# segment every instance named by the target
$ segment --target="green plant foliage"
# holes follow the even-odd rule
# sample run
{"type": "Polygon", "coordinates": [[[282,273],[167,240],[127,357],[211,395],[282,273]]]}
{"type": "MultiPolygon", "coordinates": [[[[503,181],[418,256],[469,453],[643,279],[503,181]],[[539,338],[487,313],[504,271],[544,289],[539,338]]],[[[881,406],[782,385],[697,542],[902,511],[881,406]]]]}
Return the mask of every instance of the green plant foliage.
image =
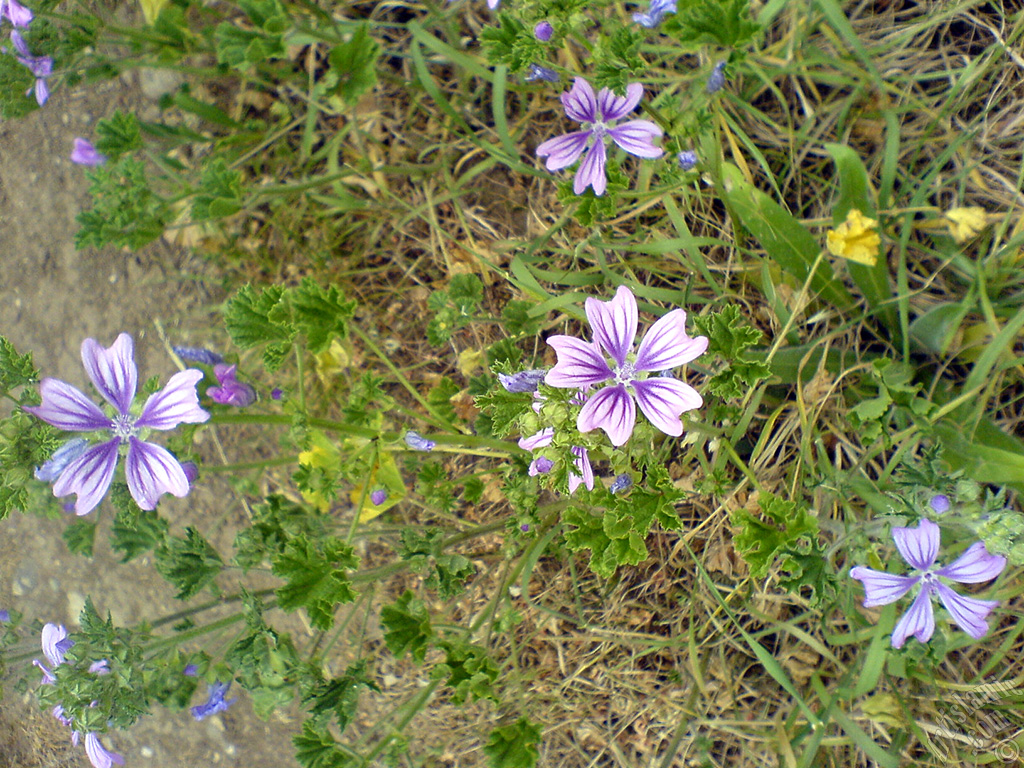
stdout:
{"type": "Polygon", "coordinates": [[[223,564],[217,551],[194,527],[188,527],[184,538],[169,536],[156,551],[156,567],[159,573],[178,590],[177,598],[183,600],[192,597],[213,580],[220,572],[223,564]]]}
{"type": "Polygon", "coordinates": [[[480,39],[489,60],[495,64],[507,64],[511,72],[520,72],[532,63],[543,61],[546,57],[544,46],[535,38],[530,29],[510,13],[501,10],[498,15],[498,23],[486,26],[480,33],[480,39]]]}
{"type": "Polygon", "coordinates": [[[435,529],[421,531],[410,528],[404,528],[401,533],[401,546],[398,553],[401,559],[408,561],[412,570],[426,577],[425,586],[430,589],[436,590],[442,599],[448,600],[464,592],[464,583],[476,570],[469,560],[460,554],[445,554],[441,547],[446,537],[443,531],[435,529]]]}
{"type": "Polygon", "coordinates": [[[277,494],[266,497],[265,503],[254,505],[252,526],[243,529],[237,534],[234,544],[236,552],[233,562],[244,570],[272,561],[284,553],[288,543],[306,540],[319,542],[326,534],[326,520],[323,515],[306,506],[292,502],[277,494]]]}
{"type": "Polygon", "coordinates": [[[434,291],[428,299],[428,308],[435,314],[427,326],[427,337],[429,342],[435,346],[440,346],[446,343],[456,331],[468,325],[472,320],[477,319],[479,305],[483,298],[483,283],[473,274],[457,274],[452,277],[447,289],[434,291]]]}
{"type": "Polygon", "coordinates": [[[238,5],[247,16],[253,28],[243,29],[231,22],[223,22],[217,26],[214,37],[218,62],[243,71],[263,62],[286,57],[287,53],[283,34],[291,28],[291,22],[283,5],[277,0],[238,0],[238,5]]]}
{"type": "Polygon", "coordinates": [[[385,605],[381,610],[381,623],[384,629],[384,639],[387,646],[396,657],[401,658],[408,652],[415,661],[422,663],[434,634],[427,609],[423,601],[415,597],[412,591],[407,590],[394,604],[385,605]]]}
{"type": "Polygon", "coordinates": [[[741,48],[749,44],[760,29],[759,25],[750,19],[750,0],[682,0],[678,5],[677,13],[666,26],[670,30],[675,31],[680,41],[690,43],[709,43],[716,44],[724,48],[741,48]]]}
{"type": "Polygon", "coordinates": [[[16,410],[0,421],[0,520],[6,518],[12,511],[27,509],[30,485],[36,482],[29,468],[41,466],[61,444],[59,431],[42,421],[21,410],[16,410]]]}
{"type": "Polygon", "coordinates": [[[436,677],[446,677],[445,683],[452,691],[452,702],[458,706],[469,700],[487,699],[498,702],[494,687],[500,671],[497,665],[490,657],[485,648],[463,641],[461,642],[445,642],[438,644],[446,655],[445,661],[434,668],[431,673],[436,677]]]}
{"type": "Polygon", "coordinates": [[[347,572],[358,568],[359,561],[352,546],[335,537],[328,537],[315,544],[309,540],[288,542],[283,553],[274,558],[272,571],[277,575],[289,583],[276,591],[279,605],[283,610],[292,611],[301,607],[306,609],[312,625],[317,628],[327,630],[332,626],[335,607],[339,604],[351,602],[357,597],[351,585],[347,572]]]}
{"type": "Polygon", "coordinates": [[[292,742],[296,749],[296,758],[301,768],[347,768],[358,764],[357,760],[352,758],[340,749],[337,743],[326,728],[318,726],[310,721],[303,722],[302,733],[293,736],[292,742]]]}
{"type": "Polygon", "coordinates": [[[484,748],[490,768],[533,768],[536,764],[539,754],[537,747],[540,741],[541,733],[540,726],[532,723],[524,717],[520,717],[516,722],[496,728],[490,734],[484,748]]]}
{"type": "Polygon", "coordinates": [[[69,551],[75,554],[79,554],[92,558],[97,524],[83,519],[78,519],[71,522],[62,533],[62,537],[68,547],[69,551]]]}
{"type": "Polygon", "coordinates": [[[762,361],[745,360],[747,350],[761,343],[763,339],[761,332],[747,324],[742,318],[740,308],[734,304],[729,304],[720,311],[693,317],[694,335],[706,335],[709,339],[708,353],[717,355],[727,362],[726,367],[714,375],[705,385],[706,392],[724,400],[741,397],[760,382],[770,377],[770,367],[762,361]]]}
{"type": "Polygon", "coordinates": [[[225,654],[225,664],[233,668],[240,683],[252,696],[254,712],[265,721],[277,710],[286,706],[294,700],[294,687],[304,667],[289,636],[281,634],[266,624],[262,616],[263,608],[257,599],[246,593],[244,597],[245,608],[246,632],[231,645],[225,654]]]}
{"type": "Polygon", "coordinates": [[[365,659],[350,665],[342,676],[328,680],[321,680],[301,699],[315,717],[319,718],[329,714],[334,714],[339,730],[343,732],[356,714],[360,693],[364,688],[380,692],[380,688],[367,674],[366,669],[367,663],[365,659]]]}
{"type": "Polygon", "coordinates": [[[358,25],[350,40],[333,48],[329,53],[330,75],[336,79],[336,83],[331,90],[335,95],[340,96],[345,103],[351,106],[355,104],[359,98],[376,84],[376,64],[381,48],[369,35],[369,24],[363,23],[358,25]]]}
{"type": "Polygon", "coordinates": [[[236,214],[242,207],[242,174],[236,170],[229,170],[223,158],[218,158],[205,165],[201,178],[200,187],[192,201],[192,216],[194,220],[200,220],[222,218],[236,214]]]}
{"type": "Polygon", "coordinates": [[[167,538],[170,524],[155,511],[145,511],[140,509],[131,496],[126,483],[114,483],[111,487],[110,499],[116,512],[111,531],[111,548],[122,554],[121,562],[127,562],[144,553],[159,547],[167,538]]]}
{"type": "Polygon", "coordinates": [[[75,236],[76,249],[113,245],[137,249],[160,237],[171,218],[170,207],[152,191],[143,162],[126,156],[94,168],[87,172],[91,182],[90,189],[92,208],[80,212],[75,218],[81,227],[75,236]]]}
{"type": "MultiPolygon", "coordinates": [[[[738,528],[733,537],[733,543],[736,550],[750,566],[751,574],[756,579],[765,578],[774,562],[785,555],[808,555],[817,542],[818,526],[816,519],[797,501],[784,499],[766,492],[761,492],[757,499],[762,515],[755,515],[741,509],[735,511],[731,518],[732,524],[738,528]]],[[[792,568],[800,562],[791,559],[788,564],[792,568]]]]}
{"type": "Polygon", "coordinates": [[[35,383],[38,379],[38,372],[34,366],[31,353],[20,355],[6,337],[0,336],[0,395],[6,395],[23,386],[35,383]]]}
{"type": "Polygon", "coordinates": [[[427,401],[435,412],[450,422],[456,421],[456,415],[454,407],[451,402],[451,398],[459,393],[460,389],[456,383],[445,375],[430,389],[427,395],[427,401]]]}
{"type": "Polygon", "coordinates": [[[118,159],[121,155],[135,152],[144,148],[141,131],[141,127],[137,117],[133,114],[116,110],[111,116],[98,121],[96,127],[97,138],[95,144],[97,150],[112,160],[118,159]]]}
{"type": "Polygon", "coordinates": [[[919,395],[921,385],[913,381],[917,371],[908,364],[883,358],[872,362],[868,384],[876,388],[877,396],[862,398],[849,409],[849,417],[854,426],[858,428],[865,444],[878,439],[886,428],[890,411],[894,406],[905,409],[915,417],[926,417],[936,409],[936,405],[919,395]]]}

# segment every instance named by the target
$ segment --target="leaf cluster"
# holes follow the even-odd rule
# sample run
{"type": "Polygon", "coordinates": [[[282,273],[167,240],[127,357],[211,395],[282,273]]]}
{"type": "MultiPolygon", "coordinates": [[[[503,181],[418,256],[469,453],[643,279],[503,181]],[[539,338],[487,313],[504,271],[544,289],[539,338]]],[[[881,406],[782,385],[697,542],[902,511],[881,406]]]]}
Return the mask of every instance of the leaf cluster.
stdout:
{"type": "Polygon", "coordinates": [[[324,630],[330,629],[334,620],[334,612],[337,605],[354,601],[356,597],[347,573],[359,566],[359,560],[351,545],[336,537],[327,537],[313,541],[306,539],[297,539],[289,542],[282,553],[273,560],[272,570],[274,574],[286,580],[286,584],[276,590],[279,606],[286,611],[293,611],[299,608],[305,608],[314,627],[324,630]]]}
{"type": "Polygon", "coordinates": [[[467,558],[458,554],[446,553],[440,548],[446,537],[442,530],[432,529],[419,530],[405,527],[401,532],[401,545],[399,551],[399,557],[410,564],[412,570],[425,577],[425,586],[438,592],[439,596],[446,601],[462,593],[464,589],[464,582],[475,572],[475,568],[467,558]]]}
{"type": "Polygon", "coordinates": [[[479,306],[483,299],[483,285],[479,278],[471,274],[455,274],[451,279],[447,288],[434,291],[427,300],[428,309],[435,314],[427,325],[427,339],[433,346],[440,346],[446,343],[456,331],[464,327],[477,318],[479,306]]]}
{"type": "Polygon", "coordinates": [[[747,350],[761,343],[763,338],[761,332],[747,324],[742,318],[739,306],[732,304],[724,306],[723,310],[692,318],[696,335],[706,335],[709,340],[709,353],[717,355],[728,362],[726,367],[715,374],[706,384],[706,391],[718,398],[728,400],[741,397],[758,383],[770,377],[770,367],[763,362],[745,359],[747,350]]]}
{"type": "Polygon", "coordinates": [[[100,248],[106,245],[115,245],[136,250],[158,238],[171,218],[170,207],[153,192],[142,161],[126,156],[96,167],[87,172],[91,181],[90,188],[92,207],[79,213],[75,218],[81,227],[75,236],[76,249],[91,247],[100,248]]]}
{"type": "Polygon", "coordinates": [[[214,34],[215,47],[218,61],[240,71],[245,71],[263,62],[286,57],[285,33],[292,28],[292,23],[282,3],[277,0],[238,0],[237,5],[247,17],[249,24],[248,28],[242,28],[238,23],[225,21],[218,25],[214,34]]]}

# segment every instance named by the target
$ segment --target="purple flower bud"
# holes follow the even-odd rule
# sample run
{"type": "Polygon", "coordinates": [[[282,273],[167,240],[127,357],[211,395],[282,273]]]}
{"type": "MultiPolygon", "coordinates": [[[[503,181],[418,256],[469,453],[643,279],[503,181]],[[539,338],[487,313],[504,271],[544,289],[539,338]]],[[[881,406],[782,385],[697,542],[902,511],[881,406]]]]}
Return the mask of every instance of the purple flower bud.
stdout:
{"type": "Polygon", "coordinates": [[[943,494],[936,494],[930,499],[929,504],[933,511],[938,514],[943,514],[949,511],[951,504],[949,497],[943,494]]]}
{"type": "Polygon", "coordinates": [[[45,482],[54,482],[71,462],[80,457],[89,448],[89,441],[83,438],[71,438],[55,451],[51,458],[40,467],[36,468],[33,476],[38,480],[45,482]]]}
{"type": "Polygon", "coordinates": [[[528,72],[523,79],[527,82],[542,81],[552,83],[558,83],[560,79],[559,74],[554,70],[550,68],[531,63],[528,67],[528,72]]]}
{"type": "Polygon", "coordinates": [[[677,158],[678,163],[681,169],[685,171],[693,170],[698,163],[698,156],[696,152],[692,151],[683,151],[678,153],[677,158]]]}
{"type": "Polygon", "coordinates": [[[553,466],[553,462],[545,456],[539,456],[531,462],[528,472],[528,476],[536,476],[539,474],[545,474],[551,470],[553,466]]]}
{"type": "Polygon", "coordinates": [[[182,361],[194,362],[210,366],[211,367],[224,362],[223,357],[217,353],[202,347],[194,347],[172,346],[172,350],[182,361]]]}
{"type": "Polygon", "coordinates": [[[624,473],[617,476],[609,487],[610,493],[615,494],[624,491],[633,485],[633,479],[629,474],[624,473]]]}
{"type": "Polygon", "coordinates": [[[271,392],[271,399],[277,401],[281,400],[284,394],[282,388],[274,388],[271,392]]]}
{"type": "Polygon", "coordinates": [[[524,523],[520,525],[520,527],[521,531],[526,532],[530,531],[530,527],[529,523],[524,523]]]}
{"type": "Polygon", "coordinates": [[[186,665],[182,673],[186,676],[195,677],[198,673],[198,666],[194,663],[186,665]]]}
{"type": "Polygon", "coordinates": [[[73,150],[70,156],[71,161],[77,164],[89,166],[96,166],[105,163],[108,158],[103,154],[98,152],[92,143],[85,139],[76,136],[73,141],[73,150]]]}
{"type": "Polygon", "coordinates": [[[387,499],[387,492],[383,489],[375,489],[370,495],[371,502],[376,506],[383,504],[387,499]]]}
{"type": "Polygon", "coordinates": [[[518,372],[510,375],[499,373],[498,378],[502,386],[510,393],[518,393],[533,392],[537,391],[539,384],[543,381],[547,371],[543,369],[532,369],[518,372]]]}
{"type": "Polygon", "coordinates": [[[196,721],[200,721],[211,715],[227,710],[238,698],[225,701],[224,696],[230,687],[231,682],[224,683],[217,681],[209,686],[208,700],[203,704],[192,707],[191,712],[196,721]]]}
{"type": "Polygon", "coordinates": [[[8,609],[0,609],[0,623],[9,622],[10,620],[10,614],[8,609]]]}
{"type": "Polygon", "coordinates": [[[553,27],[548,21],[540,21],[534,28],[534,32],[535,38],[542,42],[549,42],[553,34],[553,27]]]}
{"type": "Polygon", "coordinates": [[[185,474],[187,482],[191,486],[195,483],[199,476],[198,465],[194,462],[190,461],[181,462],[181,467],[185,474]]]}
{"type": "Polygon", "coordinates": [[[216,403],[242,408],[252,404],[256,399],[255,390],[250,386],[237,380],[236,375],[237,365],[227,365],[222,363],[214,366],[214,373],[220,385],[219,387],[211,387],[206,390],[206,394],[216,403]]]}
{"type": "Polygon", "coordinates": [[[416,432],[410,430],[405,433],[404,440],[407,445],[414,450],[427,452],[433,450],[436,446],[436,442],[425,438],[416,432]]]}
{"type": "Polygon", "coordinates": [[[715,93],[723,88],[726,82],[726,78],[724,73],[724,69],[727,63],[725,59],[715,65],[708,79],[706,86],[706,91],[709,95],[715,93]]]}

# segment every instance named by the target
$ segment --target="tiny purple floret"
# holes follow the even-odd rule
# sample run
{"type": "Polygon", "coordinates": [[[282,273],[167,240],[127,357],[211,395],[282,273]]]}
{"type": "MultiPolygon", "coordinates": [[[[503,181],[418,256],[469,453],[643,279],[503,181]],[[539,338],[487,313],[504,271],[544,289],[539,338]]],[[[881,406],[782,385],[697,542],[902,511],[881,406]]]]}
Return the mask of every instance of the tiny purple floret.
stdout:
{"type": "Polygon", "coordinates": [[[685,171],[691,170],[697,166],[699,158],[695,151],[680,151],[677,156],[677,161],[681,169],[685,171]]]}
{"type": "Polygon", "coordinates": [[[277,401],[281,400],[284,394],[282,388],[273,388],[271,391],[271,400],[277,401]]]}
{"type": "Polygon", "coordinates": [[[727,63],[727,60],[720,60],[714,67],[706,83],[706,91],[709,95],[715,93],[723,88],[726,82],[724,70],[727,63]]]}
{"type": "Polygon", "coordinates": [[[944,494],[936,494],[929,500],[929,505],[936,514],[943,514],[949,511],[951,504],[949,497],[944,494]]]}
{"type": "Polygon", "coordinates": [[[628,473],[624,473],[617,476],[609,487],[609,491],[614,494],[624,491],[633,485],[633,479],[628,473]]]}
{"type": "Polygon", "coordinates": [[[38,106],[43,106],[49,98],[49,91],[47,79],[52,73],[53,59],[48,56],[32,56],[21,34],[16,30],[12,30],[10,37],[17,52],[16,58],[23,65],[36,77],[35,85],[26,91],[26,96],[34,91],[38,106]]]}
{"type": "Polygon", "coordinates": [[[370,501],[376,506],[383,504],[388,498],[386,490],[382,489],[377,489],[370,493],[370,501]]]}
{"type": "Polygon", "coordinates": [[[552,83],[557,83],[561,80],[559,74],[553,69],[533,63],[528,65],[528,71],[524,78],[526,82],[542,81],[552,83]]]}
{"type": "Polygon", "coordinates": [[[209,685],[208,694],[208,700],[203,704],[192,707],[190,711],[196,721],[200,721],[211,715],[225,711],[237,700],[238,697],[225,701],[224,697],[231,685],[230,680],[226,683],[217,681],[209,685]]]}
{"type": "Polygon", "coordinates": [[[546,42],[550,41],[553,34],[554,29],[551,23],[547,21],[541,21],[534,26],[534,35],[536,39],[542,42],[546,42]]]}
{"type": "Polygon", "coordinates": [[[417,432],[410,430],[405,433],[404,440],[407,445],[414,450],[427,452],[433,450],[436,446],[436,442],[425,438],[417,432]]]}
{"type": "Polygon", "coordinates": [[[252,404],[256,399],[256,392],[250,385],[237,381],[237,366],[220,363],[214,366],[214,374],[218,380],[219,386],[207,388],[206,393],[213,401],[219,404],[243,408],[252,404]]]}
{"type": "Polygon", "coordinates": [[[191,362],[207,365],[212,367],[225,361],[220,354],[205,348],[197,347],[172,346],[172,350],[182,361],[191,362]]]}
{"type": "Polygon", "coordinates": [[[528,471],[528,476],[535,476],[548,473],[553,468],[554,464],[551,460],[544,456],[539,456],[531,462],[528,471]]]}
{"type": "Polygon", "coordinates": [[[79,165],[92,166],[100,165],[106,162],[108,158],[103,154],[97,151],[93,144],[84,138],[76,137],[73,141],[73,150],[70,156],[71,161],[79,165]]]}
{"type": "Polygon", "coordinates": [[[0,609],[0,623],[5,623],[10,621],[10,613],[8,609],[0,609]]]}

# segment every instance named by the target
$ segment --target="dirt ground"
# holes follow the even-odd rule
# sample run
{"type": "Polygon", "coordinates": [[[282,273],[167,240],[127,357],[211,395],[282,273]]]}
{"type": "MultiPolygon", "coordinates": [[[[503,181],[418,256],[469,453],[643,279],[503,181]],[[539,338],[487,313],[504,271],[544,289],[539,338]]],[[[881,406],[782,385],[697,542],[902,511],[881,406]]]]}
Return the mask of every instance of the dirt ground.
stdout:
{"type": "MultiPolygon", "coordinates": [[[[108,346],[122,330],[134,335],[141,380],[158,373],[164,381],[175,370],[153,323],[158,320],[175,343],[209,344],[207,311],[219,298],[215,283],[203,282],[204,262],[159,243],[143,252],[76,252],[73,242],[76,214],[88,201],[85,171],[68,160],[74,136],[91,137],[94,123],[115,110],[151,112],[156,105],[135,83],[115,82],[54,94],[46,106],[23,120],[0,125],[0,330],[21,352],[31,351],[41,373],[87,387],[80,357],[81,340],[90,336],[108,346]]],[[[93,560],[70,554],[60,536],[68,521],[17,514],[0,523],[0,606],[24,612],[26,621],[59,622],[73,627],[86,595],[91,595],[101,614],[110,612],[115,622],[130,624],[179,610],[172,591],[144,561],[113,567],[117,561],[106,542],[111,514],[103,519],[93,560]]],[[[127,733],[114,733],[109,744],[125,757],[126,765],[159,768],[191,768],[202,765],[237,765],[249,768],[279,768],[295,764],[289,739],[297,726],[284,721],[265,723],[254,716],[243,692],[238,703],[227,712],[196,723],[187,712],[169,713],[158,707],[127,733]]],[[[90,765],[83,748],[70,748],[67,730],[39,710],[32,692],[39,676],[30,669],[28,694],[17,693],[12,684],[28,670],[10,669],[0,707],[0,768],[73,767],[90,765]]],[[[161,503],[163,513],[182,526],[212,513],[216,493],[208,487],[198,489],[186,500],[161,503]]],[[[28,638],[17,651],[38,652],[38,638],[28,638]]]]}

